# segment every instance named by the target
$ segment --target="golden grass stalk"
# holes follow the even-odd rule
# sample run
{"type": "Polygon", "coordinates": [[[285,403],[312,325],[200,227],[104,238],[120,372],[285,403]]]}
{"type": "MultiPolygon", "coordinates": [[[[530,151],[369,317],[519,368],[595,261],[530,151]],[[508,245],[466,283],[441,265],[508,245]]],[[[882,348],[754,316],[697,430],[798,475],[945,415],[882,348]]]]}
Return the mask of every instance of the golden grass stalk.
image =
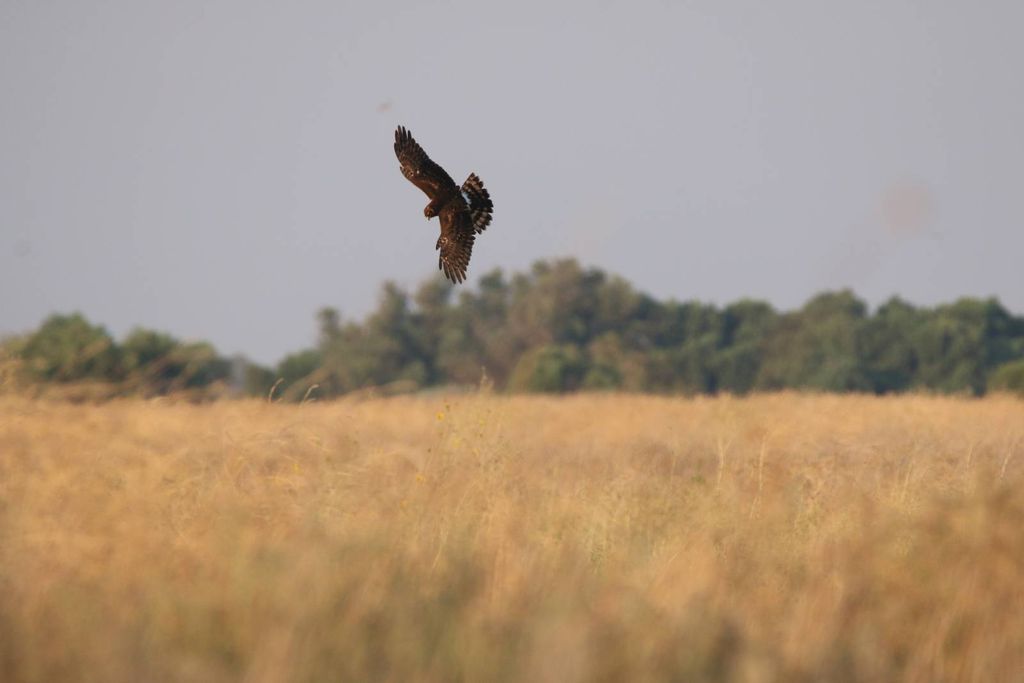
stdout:
{"type": "Polygon", "coordinates": [[[167,401],[119,400],[96,406],[0,397],[0,681],[307,681],[334,680],[439,681],[731,680],[744,681],[1004,681],[1024,679],[1024,402],[1009,398],[845,397],[786,394],[745,398],[431,396],[286,404],[255,400],[198,406],[167,401]]]}

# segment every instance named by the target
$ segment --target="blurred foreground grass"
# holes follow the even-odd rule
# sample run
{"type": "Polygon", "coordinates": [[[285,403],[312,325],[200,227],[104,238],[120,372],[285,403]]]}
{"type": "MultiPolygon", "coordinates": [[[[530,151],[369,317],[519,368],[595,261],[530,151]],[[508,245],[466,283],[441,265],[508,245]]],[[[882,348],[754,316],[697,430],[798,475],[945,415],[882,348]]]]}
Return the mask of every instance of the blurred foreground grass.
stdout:
{"type": "Polygon", "coordinates": [[[504,681],[650,680],[715,681],[1024,681],[1024,402],[1008,398],[850,397],[784,395],[738,399],[444,396],[282,405],[251,401],[196,406],[163,401],[73,405],[0,396],[0,681],[504,681]]]}

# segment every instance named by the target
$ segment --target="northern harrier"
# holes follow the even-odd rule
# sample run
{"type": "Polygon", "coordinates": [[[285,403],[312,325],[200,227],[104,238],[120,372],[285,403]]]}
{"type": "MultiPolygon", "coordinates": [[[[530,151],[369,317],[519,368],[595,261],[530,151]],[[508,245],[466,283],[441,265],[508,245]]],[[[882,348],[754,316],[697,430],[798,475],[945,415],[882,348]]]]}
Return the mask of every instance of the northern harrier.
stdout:
{"type": "Polygon", "coordinates": [[[432,161],[404,127],[400,126],[396,129],[394,147],[403,175],[424,192],[431,200],[423,211],[428,220],[439,215],[441,232],[435,248],[439,251],[439,267],[452,282],[461,283],[465,278],[476,234],[482,233],[492,220],[493,204],[482,181],[472,172],[461,187],[457,186],[445,170],[432,161]]]}

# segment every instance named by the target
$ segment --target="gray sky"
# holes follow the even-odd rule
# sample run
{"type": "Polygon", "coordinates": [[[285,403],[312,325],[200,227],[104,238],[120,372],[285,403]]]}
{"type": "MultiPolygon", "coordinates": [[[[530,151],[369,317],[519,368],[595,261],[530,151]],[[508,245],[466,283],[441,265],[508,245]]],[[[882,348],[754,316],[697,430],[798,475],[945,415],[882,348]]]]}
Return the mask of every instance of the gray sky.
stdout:
{"type": "Polygon", "coordinates": [[[385,278],[413,287],[436,272],[437,223],[421,216],[427,198],[401,176],[391,147],[395,125],[403,123],[458,182],[477,171],[495,199],[495,222],[478,241],[470,268],[471,281],[494,267],[520,271],[539,258],[570,256],[622,275],[653,296],[724,303],[749,295],[792,309],[822,289],[850,287],[874,305],[896,293],[920,305],[994,294],[1016,313],[1024,312],[1024,77],[1024,3],[931,1],[765,2],[759,0],[610,3],[255,1],[200,2],[0,0],[0,334],[31,329],[50,313],[78,310],[119,336],[137,324],[214,342],[220,350],[268,362],[313,343],[315,310],[329,304],[355,319],[372,309],[385,278]]]}

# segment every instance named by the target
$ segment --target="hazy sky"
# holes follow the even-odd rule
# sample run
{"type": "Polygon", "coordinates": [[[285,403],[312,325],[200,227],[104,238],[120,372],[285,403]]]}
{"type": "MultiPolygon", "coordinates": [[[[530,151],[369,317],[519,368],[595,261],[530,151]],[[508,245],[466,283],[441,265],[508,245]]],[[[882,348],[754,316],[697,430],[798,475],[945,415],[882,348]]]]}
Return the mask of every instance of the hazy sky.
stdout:
{"type": "Polygon", "coordinates": [[[495,220],[475,246],[469,281],[495,267],[520,271],[537,259],[568,256],[622,275],[653,296],[717,302],[757,296],[788,310],[825,288],[850,287],[874,305],[896,293],[920,305],[995,294],[1014,312],[1024,313],[1024,6],[1022,2],[709,0],[619,3],[254,1],[194,2],[0,0],[0,334],[31,329],[52,312],[80,311],[119,336],[136,324],[212,341],[224,353],[241,352],[266,363],[313,343],[315,310],[328,304],[357,319],[373,308],[385,278],[413,288],[436,271],[437,222],[422,217],[427,198],[401,176],[392,148],[394,127],[401,122],[458,181],[477,171],[495,199],[495,220]]]}

